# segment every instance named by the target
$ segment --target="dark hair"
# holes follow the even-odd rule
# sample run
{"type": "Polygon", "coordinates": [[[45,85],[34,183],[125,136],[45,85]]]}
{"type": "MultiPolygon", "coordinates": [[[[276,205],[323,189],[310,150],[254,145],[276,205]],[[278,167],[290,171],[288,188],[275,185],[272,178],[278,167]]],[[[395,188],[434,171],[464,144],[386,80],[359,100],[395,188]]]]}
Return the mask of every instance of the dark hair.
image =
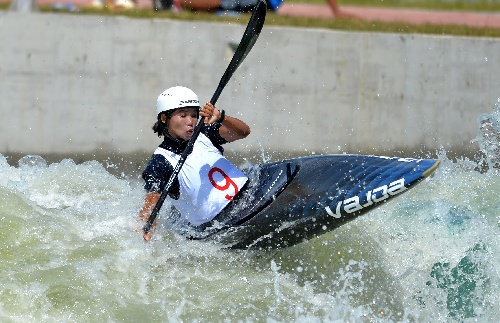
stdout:
{"type": "Polygon", "coordinates": [[[167,123],[171,116],[171,111],[166,111],[161,113],[157,115],[157,120],[155,123],[152,127],[152,129],[158,136],[159,137],[164,136],[167,132],[167,123]],[[161,116],[162,114],[166,115],[166,121],[164,124],[161,120],[161,116]]]}

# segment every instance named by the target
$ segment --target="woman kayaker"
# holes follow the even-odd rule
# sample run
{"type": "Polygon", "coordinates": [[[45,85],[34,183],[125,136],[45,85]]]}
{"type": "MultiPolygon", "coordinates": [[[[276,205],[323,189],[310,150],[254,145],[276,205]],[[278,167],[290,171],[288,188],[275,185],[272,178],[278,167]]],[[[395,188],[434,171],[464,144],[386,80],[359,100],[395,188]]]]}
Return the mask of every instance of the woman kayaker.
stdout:
{"type": "MultiPolygon", "coordinates": [[[[204,118],[204,126],[179,173],[176,181],[172,184],[168,194],[169,199],[174,207],[180,212],[181,216],[195,228],[200,228],[213,219],[229,204],[245,185],[248,179],[239,169],[223,156],[223,144],[247,137],[251,133],[248,125],[239,119],[232,117],[208,102],[201,109],[198,97],[192,90],[181,86],[177,86],[168,89],[159,95],[156,103],[157,120],[153,127],[153,131],[164,140],[155,151],[142,174],[145,184],[146,195],[144,205],[139,213],[139,218],[144,221],[148,220],[180,157],[193,133],[200,116],[204,118]]],[[[151,240],[152,230],[147,233],[143,233],[144,240],[151,240]]]]}

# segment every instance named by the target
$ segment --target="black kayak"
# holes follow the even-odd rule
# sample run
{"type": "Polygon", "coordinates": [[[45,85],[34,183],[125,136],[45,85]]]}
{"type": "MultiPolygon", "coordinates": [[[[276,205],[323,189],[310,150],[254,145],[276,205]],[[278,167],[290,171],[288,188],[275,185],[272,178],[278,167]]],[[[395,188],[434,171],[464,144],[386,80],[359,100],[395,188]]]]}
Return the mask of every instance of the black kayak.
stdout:
{"type": "Polygon", "coordinates": [[[439,166],[439,160],[356,155],[325,155],[298,158],[258,165],[247,171],[250,183],[224,211],[205,227],[203,231],[179,229],[178,225],[176,231],[192,239],[214,241],[226,247],[241,249],[263,249],[288,247],[328,232],[352,220],[384,202],[410,189],[429,175],[439,166]]]}

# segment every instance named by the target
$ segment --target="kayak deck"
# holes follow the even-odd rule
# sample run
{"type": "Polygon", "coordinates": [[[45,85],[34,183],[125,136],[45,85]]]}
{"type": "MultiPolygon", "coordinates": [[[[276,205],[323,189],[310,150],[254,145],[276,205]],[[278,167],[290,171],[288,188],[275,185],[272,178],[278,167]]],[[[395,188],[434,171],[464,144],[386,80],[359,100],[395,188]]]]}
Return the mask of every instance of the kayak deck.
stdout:
{"type": "Polygon", "coordinates": [[[233,201],[231,207],[215,218],[206,230],[194,238],[215,241],[225,246],[233,248],[275,248],[291,246],[332,230],[354,219],[386,201],[413,187],[439,167],[439,160],[357,155],[326,155],[297,158],[259,165],[249,173],[249,186],[237,200],[233,201]]]}

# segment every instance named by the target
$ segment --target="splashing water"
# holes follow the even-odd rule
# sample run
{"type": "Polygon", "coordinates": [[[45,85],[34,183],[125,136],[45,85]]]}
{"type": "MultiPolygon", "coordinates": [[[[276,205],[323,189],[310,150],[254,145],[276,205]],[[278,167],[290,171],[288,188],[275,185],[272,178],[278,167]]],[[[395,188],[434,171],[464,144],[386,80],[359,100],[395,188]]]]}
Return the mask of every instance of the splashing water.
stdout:
{"type": "Polygon", "coordinates": [[[467,321],[493,322],[500,314],[500,233],[500,177],[498,173],[499,109],[478,119],[479,134],[477,139],[489,169],[478,173],[478,164],[468,160],[451,161],[441,152],[442,165],[434,175],[416,188],[335,231],[290,248],[264,252],[224,250],[213,244],[185,240],[162,226],[149,244],[135,230],[141,226],[136,219],[144,194],[141,183],[137,178],[115,177],[96,161],[76,164],[70,159],[48,165],[40,156],[24,156],[15,167],[8,164],[6,158],[0,155],[0,321],[5,322],[179,322],[183,321],[376,322],[430,321],[434,322],[467,321]]]}
{"type": "Polygon", "coordinates": [[[480,115],[477,121],[479,133],[476,139],[480,146],[481,151],[484,153],[486,162],[489,168],[500,168],[500,97],[493,113],[480,115]]]}

